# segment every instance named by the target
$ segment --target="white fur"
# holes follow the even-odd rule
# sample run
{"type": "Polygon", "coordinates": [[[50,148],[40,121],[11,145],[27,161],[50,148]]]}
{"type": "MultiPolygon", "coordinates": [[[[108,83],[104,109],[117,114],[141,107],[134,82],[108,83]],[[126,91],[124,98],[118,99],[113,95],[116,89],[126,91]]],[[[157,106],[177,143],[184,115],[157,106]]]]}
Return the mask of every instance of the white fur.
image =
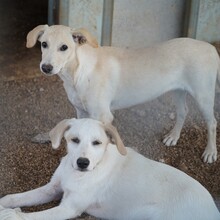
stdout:
{"type": "MultiPolygon", "coordinates": [[[[105,125],[92,119],[71,119],[60,122],[50,133],[53,147],[57,148],[64,133],[67,144],[67,155],[62,159],[61,163],[55,172],[50,182],[46,185],[39,188],[23,193],[8,195],[0,199],[0,205],[6,207],[0,209],[0,219],[3,220],[9,219],[14,220],[61,220],[78,217],[83,211],[99,218],[121,220],[220,220],[220,214],[209,192],[198,182],[184,173],[170,166],[147,159],[130,148],[126,148],[127,154],[122,156],[117,150],[117,146],[110,143],[105,131],[105,125]],[[25,213],[13,208],[18,207],[42,204],[63,196],[59,206],[43,211],[30,213],[25,213]],[[89,159],[90,163],[89,167],[83,171],[78,168],[75,161],[81,157],[89,159]],[[100,144],[96,146],[92,144],[94,140],[98,140],[100,144]],[[72,141],[77,137],[81,141],[77,144],[72,141]]],[[[115,134],[112,133],[116,144],[121,144],[117,131],[111,128],[115,134]]]]}
{"type": "Polygon", "coordinates": [[[219,57],[214,47],[208,43],[187,38],[174,39],[148,48],[131,49],[108,47],[99,47],[92,36],[87,31],[76,31],[64,26],[58,25],[49,27],[46,25],[40,25],[30,32],[27,37],[27,46],[32,48],[38,39],[42,42],[48,42],[48,48],[42,48],[42,52],[41,71],[43,64],[49,64],[53,66],[53,70],[48,75],[58,74],[63,81],[63,84],[70,101],[76,109],[78,118],[85,118],[87,117],[99,120],[105,123],[111,123],[113,119],[111,110],[124,108],[136,105],[153,99],[171,90],[175,90],[174,97],[177,112],[176,123],[173,129],[164,139],[164,144],[168,146],[174,146],[178,141],[188,110],[185,100],[186,92],[190,93],[195,99],[207,123],[208,138],[208,142],[202,157],[205,162],[211,163],[217,160],[216,137],[216,128],[217,124],[213,112],[216,80],[219,76],[219,68],[220,64],[219,57]],[[64,44],[69,48],[65,51],[60,51],[60,47],[64,44]],[[79,43],[82,36],[84,41],[79,43]]]}

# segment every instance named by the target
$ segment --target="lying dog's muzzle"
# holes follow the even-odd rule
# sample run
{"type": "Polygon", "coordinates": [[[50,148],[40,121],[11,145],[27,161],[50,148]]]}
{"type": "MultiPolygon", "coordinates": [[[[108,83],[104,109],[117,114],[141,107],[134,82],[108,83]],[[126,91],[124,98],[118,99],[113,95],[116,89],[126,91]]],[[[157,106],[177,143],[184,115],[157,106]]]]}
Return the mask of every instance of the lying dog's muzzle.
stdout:
{"type": "Polygon", "coordinates": [[[77,159],[77,164],[78,168],[82,171],[87,170],[85,169],[89,166],[90,162],[87,158],[83,158],[81,157],[77,159]]]}
{"type": "Polygon", "coordinates": [[[41,67],[42,71],[46,74],[48,75],[53,73],[50,72],[52,72],[53,68],[54,67],[50,64],[43,64],[41,67]]]}

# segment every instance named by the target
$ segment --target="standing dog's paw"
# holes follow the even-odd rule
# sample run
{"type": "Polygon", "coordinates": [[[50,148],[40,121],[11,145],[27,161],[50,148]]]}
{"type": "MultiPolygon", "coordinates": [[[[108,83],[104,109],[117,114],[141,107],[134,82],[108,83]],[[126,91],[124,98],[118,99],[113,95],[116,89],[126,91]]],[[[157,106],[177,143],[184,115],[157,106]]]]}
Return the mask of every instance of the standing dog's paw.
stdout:
{"type": "Polygon", "coordinates": [[[19,208],[13,209],[7,208],[3,208],[1,205],[0,207],[0,219],[3,220],[24,220],[24,218],[22,218],[19,214],[21,213],[21,209],[19,208]]]}
{"type": "Polygon", "coordinates": [[[216,161],[217,159],[217,150],[210,149],[210,147],[206,147],[206,148],[202,156],[203,160],[203,162],[208,163],[212,163],[216,161]]]}
{"type": "Polygon", "coordinates": [[[49,133],[41,133],[35,136],[36,137],[31,138],[31,141],[34,143],[38,143],[43,144],[51,142],[50,141],[49,133]]]}
{"type": "Polygon", "coordinates": [[[167,146],[174,146],[176,145],[179,138],[179,134],[174,130],[170,130],[172,131],[166,135],[163,140],[163,143],[167,146]]]}

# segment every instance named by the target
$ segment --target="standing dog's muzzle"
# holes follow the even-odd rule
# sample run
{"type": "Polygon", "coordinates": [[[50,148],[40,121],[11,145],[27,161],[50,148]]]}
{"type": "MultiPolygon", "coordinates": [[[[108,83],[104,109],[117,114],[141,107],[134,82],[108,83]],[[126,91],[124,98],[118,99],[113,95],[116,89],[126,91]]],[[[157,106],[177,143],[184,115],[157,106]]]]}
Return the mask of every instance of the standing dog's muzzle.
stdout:
{"type": "Polygon", "coordinates": [[[50,64],[43,64],[41,67],[41,68],[44,73],[49,75],[50,74],[51,74],[52,69],[53,71],[53,66],[50,64]]]}

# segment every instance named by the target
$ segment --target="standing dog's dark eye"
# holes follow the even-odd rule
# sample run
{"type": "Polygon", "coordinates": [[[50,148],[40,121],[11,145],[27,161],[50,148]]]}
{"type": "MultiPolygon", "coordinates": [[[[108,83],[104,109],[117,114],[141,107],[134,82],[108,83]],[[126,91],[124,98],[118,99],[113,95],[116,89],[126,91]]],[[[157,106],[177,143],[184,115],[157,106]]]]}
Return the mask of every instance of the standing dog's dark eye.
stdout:
{"type": "Polygon", "coordinates": [[[73,138],[71,139],[72,141],[73,142],[78,144],[80,142],[79,138],[75,137],[77,138],[73,138]]]}
{"type": "Polygon", "coordinates": [[[91,143],[94,145],[100,145],[102,143],[100,141],[96,140],[91,143]]]}
{"type": "Polygon", "coordinates": [[[60,51],[64,51],[68,49],[68,46],[67,45],[63,45],[60,47],[60,51]]]}
{"type": "Polygon", "coordinates": [[[46,42],[42,42],[41,45],[43,48],[47,48],[48,46],[46,42]]]}

